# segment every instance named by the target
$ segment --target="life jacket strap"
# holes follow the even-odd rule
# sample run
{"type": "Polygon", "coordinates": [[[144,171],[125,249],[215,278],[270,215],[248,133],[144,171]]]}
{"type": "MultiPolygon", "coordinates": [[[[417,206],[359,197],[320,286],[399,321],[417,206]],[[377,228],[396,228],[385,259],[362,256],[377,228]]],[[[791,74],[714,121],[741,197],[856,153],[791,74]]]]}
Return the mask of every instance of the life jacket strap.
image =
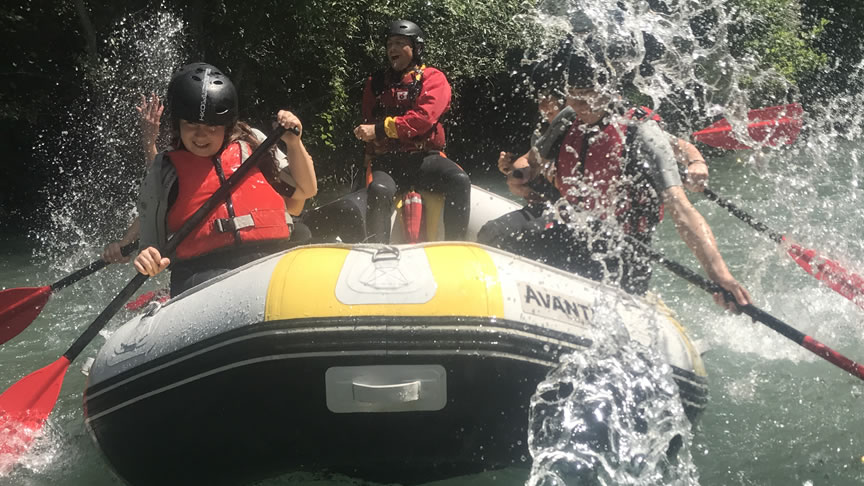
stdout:
{"type": "MultiPolygon", "coordinates": [[[[246,228],[255,227],[256,225],[252,214],[247,214],[247,215],[224,218],[217,219],[213,221],[213,225],[216,231],[222,233],[239,231],[246,228]]],[[[293,218],[287,211],[284,213],[286,224],[293,229],[293,218]]]]}
{"type": "Polygon", "coordinates": [[[247,214],[247,215],[224,218],[214,220],[213,224],[216,231],[221,233],[234,232],[245,228],[254,227],[255,223],[251,214],[247,214]]]}

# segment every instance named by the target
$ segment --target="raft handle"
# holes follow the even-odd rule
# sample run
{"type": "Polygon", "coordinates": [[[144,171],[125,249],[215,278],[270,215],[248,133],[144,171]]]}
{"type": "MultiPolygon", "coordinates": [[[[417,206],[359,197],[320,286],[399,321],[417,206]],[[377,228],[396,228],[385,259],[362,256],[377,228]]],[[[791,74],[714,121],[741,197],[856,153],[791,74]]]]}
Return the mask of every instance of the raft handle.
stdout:
{"type": "Polygon", "coordinates": [[[420,397],[421,385],[421,381],[413,381],[408,383],[391,384],[383,385],[375,385],[353,382],[352,385],[354,400],[358,402],[376,404],[417,402],[420,397]]]}

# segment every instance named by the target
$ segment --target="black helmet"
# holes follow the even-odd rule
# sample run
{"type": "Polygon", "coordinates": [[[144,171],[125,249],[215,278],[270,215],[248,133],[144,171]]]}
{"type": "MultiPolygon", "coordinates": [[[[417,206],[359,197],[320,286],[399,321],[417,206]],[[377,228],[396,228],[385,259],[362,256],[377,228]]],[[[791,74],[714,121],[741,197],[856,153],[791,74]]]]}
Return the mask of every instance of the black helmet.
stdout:
{"type": "Polygon", "coordinates": [[[399,35],[409,37],[412,41],[413,56],[415,61],[419,63],[424,50],[425,42],[425,34],[421,28],[413,22],[406,20],[397,20],[390,23],[385,35],[385,41],[392,36],[399,35]]]}
{"type": "Polygon", "coordinates": [[[565,95],[568,88],[596,88],[606,84],[607,78],[602,69],[596,71],[589,58],[577,52],[573,44],[573,39],[569,34],[559,45],[557,49],[547,58],[535,65],[531,78],[533,87],[539,91],[553,90],[565,95]]]}
{"type": "Polygon", "coordinates": [[[210,125],[220,125],[231,126],[237,121],[238,107],[238,101],[236,89],[228,77],[219,69],[209,64],[199,62],[184,66],[173,75],[168,87],[167,104],[172,119],[182,119],[192,122],[210,125]]]}

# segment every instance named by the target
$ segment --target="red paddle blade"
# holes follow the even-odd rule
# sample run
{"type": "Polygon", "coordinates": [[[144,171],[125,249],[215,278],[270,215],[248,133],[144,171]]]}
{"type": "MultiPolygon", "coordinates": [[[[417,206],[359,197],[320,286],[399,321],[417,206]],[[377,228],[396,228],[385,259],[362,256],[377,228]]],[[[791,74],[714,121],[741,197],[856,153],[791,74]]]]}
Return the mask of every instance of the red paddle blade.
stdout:
{"type": "Polygon", "coordinates": [[[159,290],[144,292],[135,299],[124,306],[127,310],[136,311],[144,307],[152,301],[164,302],[170,298],[168,289],[159,289],[159,290]]]}
{"type": "Polygon", "coordinates": [[[51,294],[51,286],[35,287],[16,288],[0,291],[0,344],[5,343],[16,336],[32,323],[41,311],[51,294]]]}
{"type": "MultiPolygon", "coordinates": [[[[803,107],[797,103],[785,105],[751,110],[748,114],[748,135],[754,140],[769,146],[775,146],[793,143],[797,138],[802,126],[803,107]]],[[[729,150],[750,149],[751,147],[742,143],[735,139],[730,123],[724,118],[704,129],[693,134],[693,139],[711,146],[729,150]]]]}
{"type": "Polygon", "coordinates": [[[422,198],[419,193],[412,191],[405,194],[403,201],[402,213],[402,217],[406,238],[409,243],[417,243],[421,241],[422,205],[422,198]]]}
{"type": "Polygon", "coordinates": [[[53,363],[26,376],[0,395],[0,474],[5,474],[14,466],[27,451],[31,443],[41,429],[56,404],[65,374],[70,364],[69,360],[64,356],[53,363]]]}
{"type": "Polygon", "coordinates": [[[790,242],[787,252],[803,269],[819,280],[824,282],[832,289],[864,309],[864,278],[847,270],[834,261],[824,257],[814,250],[805,248],[790,242]]]}

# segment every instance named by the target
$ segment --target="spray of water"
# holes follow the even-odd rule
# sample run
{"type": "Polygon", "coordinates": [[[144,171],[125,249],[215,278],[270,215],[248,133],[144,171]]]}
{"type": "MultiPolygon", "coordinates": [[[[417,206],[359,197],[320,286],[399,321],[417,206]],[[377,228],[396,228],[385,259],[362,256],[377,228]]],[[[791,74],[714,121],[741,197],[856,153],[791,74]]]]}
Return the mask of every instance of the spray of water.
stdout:
{"type": "MultiPolygon", "coordinates": [[[[767,24],[755,14],[734,8],[726,1],[585,2],[574,0],[542,1],[535,21],[550,34],[550,45],[565,32],[573,33],[580,50],[615,79],[632,75],[632,91],[625,93],[661,113],[671,133],[685,137],[723,115],[732,123],[735,138],[755,148],[710,159],[712,188],[734,201],[768,225],[833,258],[855,273],[864,274],[860,169],[862,154],[862,64],[853,67],[849,91],[807,106],[802,135],[794,145],[773,148],[754,143],[747,134],[748,109],[797,101],[799,89],[769,69],[759,69],[761,59],[731,54],[730,31],[746,24],[767,24]]],[[[715,351],[709,355],[722,369],[714,378],[715,414],[701,440],[700,454],[710,458],[701,464],[703,478],[737,477],[739,483],[763,483],[771,477],[801,477],[806,466],[814,478],[838,484],[855,483],[861,476],[853,472],[836,473],[828,466],[798,458],[824,437],[836,436],[828,464],[843,464],[850,452],[841,445],[853,441],[843,402],[815,415],[801,409],[785,416],[789,402],[818,403],[822,395],[837,397],[848,395],[849,381],[813,363],[819,359],[786,342],[764,327],[733,315],[718,316],[709,299],[694,301],[682,285],[661,271],[653,286],[680,299],[675,305],[715,351]],[[759,461],[785,470],[760,472],[757,468],[738,470],[738,461],[767,449],[775,451],[759,461]],[[789,380],[789,362],[794,363],[794,380],[789,380]],[[802,442],[798,436],[818,430],[802,442]]],[[[720,247],[735,276],[749,288],[759,306],[858,359],[864,342],[864,323],[859,309],[796,267],[776,244],[735,221],[724,210],[696,197],[696,205],[714,227],[720,247]]],[[[550,379],[535,399],[545,414],[532,414],[532,431],[542,431],[546,447],[534,448],[535,484],[578,484],[583,469],[601,469],[591,480],[607,484],[665,484],[648,479],[641,483],[606,464],[626,465],[631,456],[616,456],[605,462],[594,456],[589,445],[598,443],[595,436],[573,433],[572,424],[589,423],[587,411],[571,405],[589,396],[577,388],[592,377],[580,369],[616,374],[612,366],[600,367],[606,356],[571,357],[550,379]],[[535,422],[546,416],[562,420],[546,420],[548,427],[535,422]]],[[[691,258],[668,224],[660,232],[660,248],[674,259],[691,258]]],[[[828,76],[847,74],[837,65],[824,68],[828,76]]],[[[639,356],[623,356],[627,366],[639,356]]],[[[860,457],[856,448],[852,453],[856,463],[860,457]]]]}
{"type": "Polygon", "coordinates": [[[696,485],[698,479],[690,454],[691,433],[669,365],[653,350],[630,340],[619,316],[612,311],[614,303],[606,302],[598,307],[595,315],[596,331],[592,337],[593,347],[583,352],[566,356],[539,386],[531,401],[529,445],[533,460],[531,477],[528,484],[534,486],[593,485],[696,485]]]}
{"type": "MultiPolygon", "coordinates": [[[[547,46],[554,46],[566,32],[573,37],[572,53],[587,58],[596,73],[610,81],[598,87],[608,100],[627,98],[648,106],[665,118],[669,132],[686,138],[688,133],[703,128],[720,114],[730,121],[736,138],[755,147],[761,146],[749,138],[747,113],[752,106],[751,97],[785,99],[795,95],[795,88],[772,70],[760,70],[758,58],[734,58],[729,47],[729,26],[746,15],[729,8],[724,0],[695,1],[659,0],[650,2],[627,0],[612,3],[577,0],[549,0],[541,2],[533,22],[547,34],[547,46]]],[[[601,333],[590,351],[568,357],[541,384],[532,400],[530,445],[534,461],[530,484],[545,486],[571,484],[683,484],[699,484],[689,451],[692,438],[669,368],[653,350],[636,345],[617,333],[601,333]]],[[[604,330],[620,328],[620,320],[606,306],[604,330]]],[[[601,212],[582,217],[611,221],[615,215],[601,212]]],[[[588,195],[596,190],[589,182],[572,186],[588,195]]],[[[568,221],[577,228],[588,221],[568,221]]],[[[604,315],[602,304],[595,315],[604,315]]]]}
{"type": "Polygon", "coordinates": [[[657,111],[669,122],[674,130],[686,136],[686,131],[704,127],[706,121],[722,115],[728,119],[740,140],[752,142],[747,131],[747,113],[754,95],[781,100],[795,95],[797,89],[776,72],[763,66],[753,57],[733,57],[730,51],[729,26],[744,22],[755,22],[754,15],[729,8],[727,0],[696,1],[658,0],[650,1],[624,0],[616,2],[594,2],[583,0],[547,0],[540,2],[534,18],[522,19],[543,30],[546,48],[556,44],[566,32],[574,37],[574,54],[584,56],[611,81],[604,89],[609,94],[615,94],[620,89],[657,111]]]}
{"type": "MultiPolygon", "coordinates": [[[[122,19],[105,39],[98,59],[79,70],[77,82],[84,84],[86,95],[60,116],[69,121],[60,133],[45,131],[34,146],[35,152],[54,168],[57,179],[46,196],[50,213],[50,225],[33,230],[32,237],[40,242],[35,249],[39,271],[47,271],[50,264],[52,274],[64,274],[96,259],[105,243],[120,236],[134,216],[134,204],[144,167],[139,128],[139,116],[135,108],[142,94],[163,94],[171,73],[184,59],[184,24],[164,9],[157,12],[142,12],[122,19]]],[[[18,461],[14,469],[0,476],[1,484],[43,484],[69,482],[69,465],[82,462],[82,451],[96,452],[81,445],[90,441],[83,431],[79,391],[85,378],[79,373],[71,371],[65,382],[67,390],[26,455],[18,461]]],[[[56,359],[56,350],[69,345],[69,330],[90,320],[116,290],[110,285],[124,279],[119,273],[130,269],[112,265],[98,278],[87,279],[55,295],[29,332],[41,333],[38,338],[7,343],[3,349],[11,355],[34,357],[48,353],[46,359],[56,359]]],[[[10,375],[22,376],[33,370],[33,360],[14,359],[3,365],[10,375]]],[[[52,278],[36,277],[35,284],[51,283],[52,278]]],[[[95,457],[83,462],[99,462],[95,457]]]]}
{"type": "Polygon", "coordinates": [[[50,193],[46,195],[50,220],[48,227],[35,230],[33,236],[41,242],[36,251],[54,258],[59,254],[73,257],[64,261],[69,267],[92,258],[108,241],[118,239],[134,216],[134,202],[137,198],[137,188],[144,171],[144,160],[139,128],[139,116],[135,108],[142,94],[163,94],[171,73],[183,60],[184,25],[179,19],[163,10],[157,13],[134,14],[121,19],[102,44],[97,58],[79,68],[76,82],[82,85],[86,95],[60,116],[68,121],[59,133],[42,133],[34,147],[35,153],[53,168],[57,181],[48,186],[50,193]]]}
{"type": "MultiPolygon", "coordinates": [[[[864,81],[864,65],[858,63],[850,77],[851,93],[834,96],[817,105],[809,106],[801,138],[794,144],[778,150],[761,149],[743,153],[739,156],[748,169],[741,183],[748,193],[761,194],[758,199],[751,197],[743,202],[756,217],[801,244],[835,260],[852,273],[864,276],[864,245],[860,236],[864,212],[861,203],[862,118],[860,107],[864,100],[860,87],[864,81]]],[[[752,266],[750,273],[761,285],[757,290],[762,297],[763,307],[789,317],[805,332],[827,343],[833,343],[860,360],[857,351],[864,342],[864,327],[860,309],[803,272],[776,246],[752,236],[755,243],[749,256],[759,264],[752,266]]],[[[792,346],[776,346],[774,336],[741,322],[731,323],[736,331],[746,333],[749,339],[730,339],[727,334],[714,331],[709,335],[713,341],[741,352],[755,353],[770,359],[790,359],[794,361],[814,361],[819,359],[792,346]]],[[[730,196],[739,197],[734,190],[730,196]]]]}

